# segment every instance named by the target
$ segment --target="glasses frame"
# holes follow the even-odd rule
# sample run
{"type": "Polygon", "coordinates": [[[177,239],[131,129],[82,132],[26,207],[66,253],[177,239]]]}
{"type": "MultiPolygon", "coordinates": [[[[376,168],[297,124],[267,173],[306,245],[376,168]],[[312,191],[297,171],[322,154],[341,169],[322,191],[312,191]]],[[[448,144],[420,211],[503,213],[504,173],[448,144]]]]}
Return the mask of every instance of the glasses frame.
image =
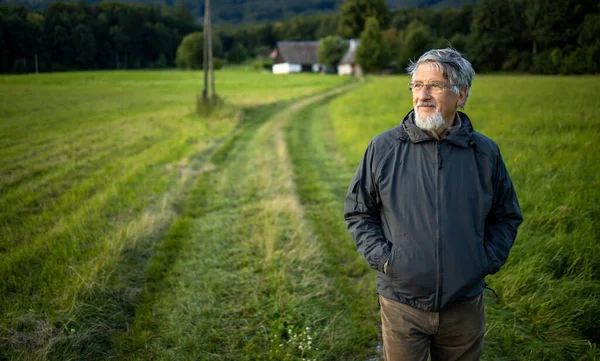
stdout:
{"type": "MultiPolygon", "coordinates": [[[[455,84],[447,83],[433,82],[425,83],[419,82],[415,82],[418,84],[422,84],[427,91],[427,92],[431,94],[440,93],[443,89],[444,88],[454,88],[458,86],[455,84]],[[432,85],[441,86],[441,87],[440,91],[438,91],[432,92],[431,89],[432,85]]],[[[408,85],[410,91],[414,93],[420,91],[415,91],[414,89],[415,83],[413,82],[409,82],[408,85]]]]}

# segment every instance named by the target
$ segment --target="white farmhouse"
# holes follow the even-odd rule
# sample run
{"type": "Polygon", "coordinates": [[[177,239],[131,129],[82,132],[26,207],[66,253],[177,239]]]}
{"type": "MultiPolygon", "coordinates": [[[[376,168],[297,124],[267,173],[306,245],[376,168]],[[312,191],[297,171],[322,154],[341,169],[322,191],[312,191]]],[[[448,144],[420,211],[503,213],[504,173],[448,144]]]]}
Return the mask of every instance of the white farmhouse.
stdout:
{"type": "Polygon", "coordinates": [[[285,74],[299,72],[319,72],[322,67],[318,60],[318,53],[319,41],[283,41],[277,42],[277,46],[271,57],[274,57],[273,74],[285,74]]]}

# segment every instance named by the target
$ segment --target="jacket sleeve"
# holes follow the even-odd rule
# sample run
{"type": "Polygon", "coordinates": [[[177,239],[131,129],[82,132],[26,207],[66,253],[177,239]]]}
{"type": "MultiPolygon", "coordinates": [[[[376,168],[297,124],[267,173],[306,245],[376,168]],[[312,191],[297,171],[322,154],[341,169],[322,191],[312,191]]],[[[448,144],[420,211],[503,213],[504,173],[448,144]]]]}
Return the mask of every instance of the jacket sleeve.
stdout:
{"type": "Polygon", "coordinates": [[[380,199],[379,199],[375,173],[376,166],[373,161],[374,157],[374,146],[372,141],[365,153],[365,154],[352,181],[345,199],[344,208],[344,216],[348,229],[355,241],[358,252],[363,256],[371,268],[378,270],[382,272],[385,263],[389,257],[390,247],[384,235],[380,215],[380,199]]]}
{"type": "Polygon", "coordinates": [[[503,266],[507,259],[511,248],[517,235],[517,228],[522,223],[523,219],[515,190],[508,172],[506,168],[499,150],[498,150],[495,164],[494,191],[492,206],[485,223],[485,248],[488,259],[489,267],[489,274],[494,274],[503,266]]]}

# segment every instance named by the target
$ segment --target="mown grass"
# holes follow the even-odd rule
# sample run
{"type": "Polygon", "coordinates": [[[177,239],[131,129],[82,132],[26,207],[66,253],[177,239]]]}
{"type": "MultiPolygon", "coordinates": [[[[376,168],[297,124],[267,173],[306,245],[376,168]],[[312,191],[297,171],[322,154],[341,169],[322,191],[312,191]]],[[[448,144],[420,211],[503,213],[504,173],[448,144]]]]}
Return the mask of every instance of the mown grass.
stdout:
{"type": "Polygon", "coordinates": [[[93,72],[0,77],[0,270],[0,339],[0,356],[9,359],[58,359],[103,357],[112,352],[111,345],[128,326],[135,314],[136,305],[153,293],[152,285],[162,279],[163,265],[174,262],[174,255],[161,259],[161,248],[178,249],[177,243],[168,243],[186,223],[178,214],[184,201],[200,175],[212,169],[210,157],[223,141],[228,142],[249,115],[247,109],[305,96],[344,83],[345,79],[307,75],[288,77],[233,71],[217,73],[217,88],[228,104],[207,118],[198,117],[193,112],[202,74],[190,72],[93,72]]]}
{"type": "MultiPolygon", "coordinates": [[[[475,129],[493,138],[499,145],[516,188],[525,218],[507,264],[499,273],[486,279],[501,297],[497,300],[487,296],[488,326],[485,360],[594,360],[600,358],[600,351],[597,345],[600,339],[600,245],[599,241],[600,181],[599,143],[595,140],[600,134],[600,104],[596,99],[600,89],[600,78],[592,77],[477,76],[466,110],[472,121],[475,129]]],[[[355,168],[372,136],[396,125],[412,107],[411,98],[406,86],[409,77],[371,78],[371,83],[332,102],[329,108],[335,129],[335,143],[346,156],[349,168],[355,168]]]]}
{"type": "MultiPolygon", "coordinates": [[[[181,360],[195,359],[210,360],[283,360],[316,359],[364,360],[364,355],[375,351],[368,346],[372,339],[364,338],[365,329],[374,329],[377,325],[357,322],[364,316],[363,309],[345,307],[346,304],[362,305],[363,301],[341,297],[353,295],[363,289],[365,282],[357,282],[353,291],[345,295],[339,286],[350,272],[336,273],[338,263],[331,263],[335,250],[324,246],[320,235],[315,232],[296,194],[293,169],[285,139],[285,124],[292,119],[299,122],[307,113],[301,111],[294,115],[302,103],[274,115],[267,113],[258,117],[231,143],[219,150],[213,159],[216,169],[202,177],[183,209],[182,218],[186,218],[185,246],[153,301],[147,305],[146,312],[137,314],[135,327],[121,339],[120,357],[128,359],[138,358],[181,360]]],[[[349,267],[354,275],[361,270],[349,267]]]]}
{"type": "Polygon", "coordinates": [[[306,218],[318,239],[318,244],[323,250],[326,257],[326,266],[324,270],[335,286],[331,291],[340,319],[335,322],[339,324],[332,340],[342,344],[338,351],[324,359],[354,360],[377,359],[381,356],[377,354],[381,346],[379,327],[380,322],[377,300],[375,296],[375,285],[369,268],[357,252],[353,240],[348,235],[343,217],[340,217],[347,186],[346,181],[353,176],[353,170],[349,168],[333,143],[333,128],[327,105],[333,99],[325,99],[314,106],[304,108],[289,124],[287,137],[294,168],[294,175],[298,195],[305,210],[306,218]],[[345,345],[342,340],[350,341],[349,345],[345,345]]]}

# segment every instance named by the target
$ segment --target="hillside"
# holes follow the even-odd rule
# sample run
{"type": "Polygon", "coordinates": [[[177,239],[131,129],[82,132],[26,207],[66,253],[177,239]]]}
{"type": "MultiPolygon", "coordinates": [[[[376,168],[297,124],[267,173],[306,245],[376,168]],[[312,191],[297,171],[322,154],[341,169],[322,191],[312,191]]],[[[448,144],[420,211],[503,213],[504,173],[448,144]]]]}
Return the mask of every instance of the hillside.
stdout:
{"type": "MultiPolygon", "coordinates": [[[[213,23],[247,23],[273,21],[284,19],[297,15],[308,15],[318,13],[328,13],[337,11],[343,0],[220,0],[212,2],[213,18],[213,23]]],[[[387,0],[391,10],[403,7],[459,7],[467,3],[474,3],[478,0],[387,0]]],[[[56,0],[0,0],[0,5],[21,5],[31,10],[41,10],[45,8],[56,0]]],[[[196,18],[202,18],[204,14],[204,1],[198,0],[183,0],[183,2],[196,18]]],[[[127,2],[159,5],[164,4],[172,6],[177,2],[173,0],[128,0],[127,2]]],[[[101,1],[93,0],[87,0],[87,3],[95,3],[101,1]]]]}

